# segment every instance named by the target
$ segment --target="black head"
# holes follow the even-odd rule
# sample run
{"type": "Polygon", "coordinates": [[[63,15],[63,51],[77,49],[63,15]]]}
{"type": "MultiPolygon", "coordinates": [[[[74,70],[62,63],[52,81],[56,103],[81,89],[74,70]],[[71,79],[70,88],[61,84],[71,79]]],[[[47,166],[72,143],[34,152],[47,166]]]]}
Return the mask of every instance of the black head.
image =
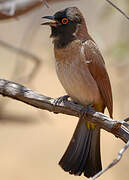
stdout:
{"type": "Polygon", "coordinates": [[[58,41],[58,46],[65,46],[70,42],[76,38],[75,35],[75,33],[79,24],[80,26],[83,23],[84,19],[81,13],[78,8],[74,7],[70,7],[63,10],[59,11],[54,14],[54,16],[46,16],[42,18],[44,18],[52,20],[51,22],[47,22],[42,24],[43,25],[50,25],[51,29],[51,36],[49,36],[54,38],[54,43],[58,41]]]}

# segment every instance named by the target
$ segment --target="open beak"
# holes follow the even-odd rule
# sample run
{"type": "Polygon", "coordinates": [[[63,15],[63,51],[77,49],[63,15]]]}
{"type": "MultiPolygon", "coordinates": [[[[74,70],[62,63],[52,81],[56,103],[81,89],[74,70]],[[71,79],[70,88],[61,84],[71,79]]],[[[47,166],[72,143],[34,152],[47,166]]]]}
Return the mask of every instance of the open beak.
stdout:
{"type": "Polygon", "coordinates": [[[54,19],[54,16],[45,16],[41,18],[52,20],[52,21],[47,22],[40,24],[43,25],[55,26],[60,23],[54,19]]]}

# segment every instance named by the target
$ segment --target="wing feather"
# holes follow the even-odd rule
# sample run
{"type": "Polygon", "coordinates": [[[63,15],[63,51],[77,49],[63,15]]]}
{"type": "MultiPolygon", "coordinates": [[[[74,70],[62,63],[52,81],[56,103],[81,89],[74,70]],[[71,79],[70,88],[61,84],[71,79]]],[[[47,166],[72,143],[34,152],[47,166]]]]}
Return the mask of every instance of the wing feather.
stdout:
{"type": "Polygon", "coordinates": [[[113,104],[112,93],[110,81],[108,74],[106,70],[104,61],[102,56],[96,44],[91,40],[87,40],[83,43],[85,58],[86,62],[87,60],[88,68],[90,72],[97,84],[99,89],[105,105],[107,108],[111,117],[112,117],[113,109],[113,104]]]}

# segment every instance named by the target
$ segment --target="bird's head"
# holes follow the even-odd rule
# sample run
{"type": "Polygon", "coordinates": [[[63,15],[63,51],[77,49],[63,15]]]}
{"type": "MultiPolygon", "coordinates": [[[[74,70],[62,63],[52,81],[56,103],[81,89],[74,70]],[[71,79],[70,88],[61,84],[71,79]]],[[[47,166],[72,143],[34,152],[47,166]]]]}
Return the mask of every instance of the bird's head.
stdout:
{"type": "Polygon", "coordinates": [[[86,29],[85,22],[85,21],[82,14],[78,8],[74,7],[70,7],[63,10],[57,12],[52,16],[45,16],[41,18],[49,19],[51,21],[47,22],[41,24],[44,25],[49,25],[51,28],[51,36],[49,36],[54,38],[54,39],[58,38],[58,39],[62,37],[63,38],[69,38],[69,39],[77,35],[75,34],[78,33],[82,25],[83,27],[84,25],[84,30],[86,29]]]}

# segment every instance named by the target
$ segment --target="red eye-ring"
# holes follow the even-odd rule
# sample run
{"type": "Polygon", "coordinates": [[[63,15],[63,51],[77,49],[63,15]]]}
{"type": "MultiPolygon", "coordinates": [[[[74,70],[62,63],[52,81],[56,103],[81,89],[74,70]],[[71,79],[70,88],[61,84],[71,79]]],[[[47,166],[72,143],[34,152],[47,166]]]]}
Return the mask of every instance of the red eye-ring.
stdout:
{"type": "Polygon", "coordinates": [[[62,24],[68,24],[69,20],[67,18],[63,18],[62,20],[62,24]]]}

